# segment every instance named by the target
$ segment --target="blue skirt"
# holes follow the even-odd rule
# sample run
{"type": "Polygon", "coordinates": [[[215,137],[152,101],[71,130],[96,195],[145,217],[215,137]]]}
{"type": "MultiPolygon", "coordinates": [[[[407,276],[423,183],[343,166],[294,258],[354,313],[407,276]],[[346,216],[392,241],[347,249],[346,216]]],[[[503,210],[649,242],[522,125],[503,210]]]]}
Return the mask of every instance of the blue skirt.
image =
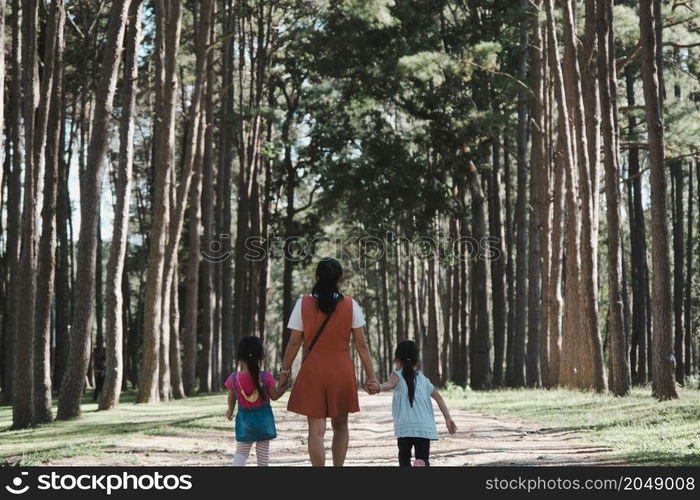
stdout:
{"type": "Polygon", "coordinates": [[[253,408],[244,408],[239,405],[238,411],[235,422],[235,430],[236,440],[240,442],[250,442],[265,441],[273,439],[277,437],[274,416],[270,404],[267,403],[259,407],[253,408]]]}

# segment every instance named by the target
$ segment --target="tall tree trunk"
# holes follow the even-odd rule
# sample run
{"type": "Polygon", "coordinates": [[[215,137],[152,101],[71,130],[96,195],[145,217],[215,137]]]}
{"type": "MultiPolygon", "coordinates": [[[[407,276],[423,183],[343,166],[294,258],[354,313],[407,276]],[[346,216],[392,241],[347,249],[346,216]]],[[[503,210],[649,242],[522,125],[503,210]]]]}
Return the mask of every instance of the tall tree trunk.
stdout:
{"type": "Polygon", "coordinates": [[[692,351],[693,330],[692,325],[692,294],[693,272],[693,250],[694,246],[693,235],[693,201],[694,197],[693,174],[693,162],[689,165],[688,188],[688,216],[687,220],[688,230],[686,256],[685,306],[684,313],[685,336],[684,340],[685,358],[685,373],[686,377],[691,376],[693,360],[692,351]]]}
{"type": "Polygon", "coordinates": [[[426,375],[430,380],[439,381],[439,361],[438,338],[438,314],[437,310],[438,304],[437,289],[438,269],[435,256],[431,256],[428,261],[427,284],[427,303],[428,321],[425,344],[423,347],[423,369],[426,375]]]}
{"type": "MultiPolygon", "coordinates": [[[[72,243],[69,239],[70,195],[68,186],[69,178],[70,162],[66,160],[63,153],[66,149],[65,142],[65,134],[60,134],[59,171],[57,202],[57,264],[55,282],[55,345],[54,354],[53,385],[55,390],[59,390],[65,369],[68,353],[69,339],[68,335],[71,316],[71,276],[70,261],[72,253],[72,243]]],[[[67,122],[65,115],[62,121],[65,130],[67,122]]]]}
{"type": "Polygon", "coordinates": [[[542,320],[542,274],[541,243],[542,223],[541,219],[542,205],[547,200],[541,199],[542,187],[547,181],[547,161],[545,156],[543,55],[541,51],[542,37],[539,14],[539,5],[534,2],[532,13],[528,18],[533,31],[532,69],[534,90],[531,102],[531,113],[532,139],[530,165],[529,198],[530,215],[528,230],[528,327],[526,377],[527,386],[540,387],[542,383],[541,343],[547,346],[547,336],[542,334],[544,324],[542,320]]]}
{"type": "MultiPolygon", "coordinates": [[[[528,113],[527,109],[528,91],[522,87],[518,93],[517,116],[517,180],[516,219],[517,252],[516,259],[515,322],[513,358],[513,382],[515,387],[523,387],[526,382],[526,355],[525,344],[526,340],[528,295],[527,291],[528,269],[528,261],[527,204],[527,163],[526,159],[528,134],[528,113]]],[[[521,0],[520,7],[522,15],[519,38],[518,77],[520,81],[526,81],[528,72],[529,17],[527,13],[529,9],[529,0],[521,0]]]]}
{"type": "MultiPolygon", "coordinates": [[[[162,323],[169,320],[162,317],[165,269],[166,247],[168,240],[171,171],[174,167],[173,163],[174,149],[174,136],[175,90],[177,86],[176,64],[180,41],[182,10],[181,0],[170,1],[156,0],[155,5],[156,41],[157,52],[156,63],[156,86],[155,112],[158,119],[154,128],[154,156],[153,217],[149,241],[149,263],[146,282],[146,293],[144,301],[143,360],[137,402],[142,403],[157,401],[160,395],[159,388],[159,373],[160,343],[162,336],[162,323]]],[[[198,60],[196,71],[198,81],[200,80],[203,68],[198,60]]],[[[193,95],[193,106],[199,105],[199,99],[193,95]]]]}
{"type": "Polygon", "coordinates": [[[625,396],[629,391],[631,380],[627,343],[623,321],[622,276],[622,243],[620,215],[619,168],[619,137],[617,103],[617,81],[615,65],[615,52],[613,32],[613,7],[605,0],[598,0],[598,6],[596,23],[598,32],[598,74],[600,86],[600,99],[604,154],[608,256],[608,333],[609,345],[610,389],[616,396],[625,396]]]}
{"type": "Polygon", "coordinates": [[[62,120],[64,29],[65,14],[63,0],[54,0],[51,5],[51,10],[47,28],[47,42],[45,47],[44,70],[41,88],[46,112],[45,118],[38,132],[46,136],[46,158],[44,173],[42,228],[39,246],[36,306],[36,315],[34,383],[34,424],[52,421],[51,366],[51,314],[54,291],[56,239],[56,218],[59,159],[62,153],[60,149],[60,140],[62,120]]]}
{"type": "Polygon", "coordinates": [[[117,0],[112,4],[108,26],[104,55],[99,84],[96,90],[94,112],[88,154],[87,166],[81,188],[81,221],[78,247],[75,304],[70,341],[70,352],[68,366],[61,385],[58,414],[58,419],[67,419],[80,415],[80,398],[83,390],[84,378],[90,355],[90,330],[93,320],[93,306],[95,298],[95,264],[97,249],[97,229],[101,196],[101,185],[105,167],[108,127],[115,93],[124,34],[130,0],[117,0]]]}
{"type": "MultiPolygon", "coordinates": [[[[504,185],[505,196],[504,196],[506,220],[505,226],[506,258],[507,307],[506,348],[506,353],[505,358],[506,364],[505,385],[509,387],[515,386],[514,352],[515,348],[515,299],[516,285],[513,254],[515,254],[513,225],[512,180],[510,154],[504,154],[504,185]]],[[[509,136],[506,131],[503,136],[504,150],[509,151],[509,136]]]]}
{"type": "MultiPolygon", "coordinates": [[[[493,309],[492,313],[493,325],[494,360],[493,371],[493,385],[499,387],[503,385],[504,365],[506,342],[506,267],[504,259],[504,234],[502,220],[501,179],[501,149],[500,136],[497,136],[493,146],[492,156],[493,160],[489,188],[489,213],[490,235],[499,255],[491,261],[491,284],[493,309]]],[[[452,315],[453,319],[458,318],[458,295],[452,315]]],[[[459,286],[459,273],[455,271],[455,286],[459,286]]],[[[457,335],[458,329],[453,329],[453,335],[457,335]]]]}
{"type": "Polygon", "coordinates": [[[124,74],[122,86],[122,110],[119,134],[120,146],[116,190],[116,204],[114,214],[113,232],[108,261],[105,291],[106,321],[106,348],[105,381],[100,395],[99,410],[107,410],[117,407],[122,385],[123,369],[123,317],[124,299],[122,295],[125,257],[126,253],[134,150],[133,141],[138,72],[137,52],[140,45],[141,21],[141,0],[132,0],[129,13],[124,62],[124,74]]]}
{"type": "Polygon", "coordinates": [[[9,85],[9,103],[11,107],[9,122],[11,130],[9,135],[12,143],[11,172],[7,180],[7,225],[6,248],[7,269],[9,270],[7,312],[7,333],[2,336],[5,343],[3,351],[3,403],[10,404],[14,397],[14,381],[16,377],[14,368],[18,334],[19,310],[19,263],[21,247],[21,174],[24,161],[21,138],[22,120],[22,62],[23,54],[22,45],[24,41],[21,36],[22,12],[19,0],[12,0],[12,48],[11,52],[12,68],[12,76],[9,85]]]}
{"type": "MultiPolygon", "coordinates": [[[[3,193],[3,184],[5,168],[5,110],[4,106],[5,94],[5,58],[4,56],[5,52],[3,52],[3,57],[0,57],[0,80],[3,84],[0,88],[0,193],[3,193]]],[[[4,0],[0,0],[0,45],[5,51],[5,29],[6,1],[4,0]]]]}
{"type": "Polygon", "coordinates": [[[398,342],[407,338],[407,327],[408,319],[404,314],[404,306],[406,285],[402,278],[402,272],[403,266],[401,240],[399,239],[396,244],[395,263],[394,270],[396,282],[395,281],[396,289],[396,341],[398,342]]]}
{"type": "Polygon", "coordinates": [[[180,332],[180,316],[179,293],[178,266],[176,262],[173,269],[172,284],[170,290],[170,322],[169,329],[170,335],[169,356],[172,396],[175,399],[181,399],[185,397],[182,372],[180,332]]]}
{"type": "MultiPolygon", "coordinates": [[[[388,268],[386,254],[384,251],[379,262],[379,271],[381,296],[380,300],[382,323],[382,337],[383,341],[387,347],[391,345],[392,336],[389,303],[388,268]]],[[[438,338],[437,315],[438,301],[437,281],[435,281],[435,323],[429,326],[429,335],[433,333],[435,337],[434,342],[435,353],[430,352],[430,361],[437,363],[429,369],[436,377],[431,379],[437,383],[440,379],[438,376],[439,370],[438,338]]],[[[388,348],[386,354],[385,365],[387,376],[391,371],[392,356],[388,348]]],[[[439,273],[438,268],[434,272],[439,273]]]]}
{"type": "MultiPolygon", "coordinates": [[[[560,366],[560,382],[565,385],[580,388],[591,388],[601,392],[607,389],[601,341],[598,324],[597,284],[596,203],[595,185],[597,177],[597,155],[591,159],[588,138],[591,125],[586,113],[576,46],[574,10],[572,0],[564,0],[564,57],[566,94],[569,110],[569,116],[573,122],[573,135],[575,139],[575,156],[578,167],[577,178],[571,183],[572,195],[577,192],[581,202],[580,207],[575,204],[569,208],[580,212],[576,218],[570,220],[569,229],[580,226],[577,249],[573,248],[574,240],[569,248],[579,254],[580,260],[573,256],[571,267],[566,270],[567,286],[572,278],[578,277],[577,290],[570,291],[579,297],[575,301],[567,298],[565,306],[571,316],[571,321],[567,322],[563,337],[563,355],[560,366]]],[[[583,74],[590,78],[593,71],[588,67],[583,74]]],[[[587,87],[585,94],[590,97],[591,90],[587,87]]],[[[591,112],[597,113],[597,104],[591,112]]],[[[586,80],[586,85],[596,84],[586,80]]],[[[567,252],[567,263],[571,260],[567,252]]],[[[590,54],[595,49],[588,49],[590,54]]]]}
{"type": "MultiPolygon", "coordinates": [[[[633,382],[642,385],[648,381],[647,357],[647,318],[649,314],[647,307],[649,293],[648,284],[647,247],[645,231],[645,221],[642,203],[642,194],[639,149],[632,146],[629,151],[628,166],[628,191],[630,220],[632,301],[632,352],[637,354],[636,358],[637,362],[632,368],[637,370],[633,382]]],[[[625,70],[627,106],[635,107],[634,76],[632,68],[628,66],[625,70]]],[[[628,122],[628,131],[631,141],[637,140],[637,118],[631,113],[628,122]]]]}
{"type": "Polygon", "coordinates": [[[197,358],[197,343],[199,300],[199,278],[201,242],[200,234],[201,222],[202,163],[201,158],[201,147],[198,146],[194,166],[192,182],[189,195],[189,226],[188,256],[186,276],[185,312],[183,330],[183,383],[185,395],[192,396],[196,394],[197,358]]]}
{"type": "MultiPolygon", "coordinates": [[[[27,0],[23,0],[22,13],[23,64],[22,71],[24,134],[24,175],[21,250],[19,268],[20,275],[18,301],[19,316],[17,324],[14,371],[15,379],[23,383],[14,385],[13,412],[13,428],[25,428],[32,424],[34,414],[34,351],[36,280],[37,279],[36,232],[37,180],[40,166],[37,161],[43,152],[35,147],[37,141],[43,146],[40,139],[35,142],[36,125],[35,112],[39,101],[37,83],[37,54],[38,4],[27,0]]],[[[44,98],[43,102],[42,115],[46,105],[44,98]]]]}
{"type": "MultiPolygon", "coordinates": [[[[202,282],[201,286],[202,328],[202,361],[199,382],[199,392],[204,393],[212,391],[213,376],[218,374],[213,370],[214,352],[214,317],[215,307],[214,278],[214,264],[218,259],[220,250],[217,245],[221,242],[215,241],[214,216],[214,186],[216,175],[213,159],[213,81],[207,81],[207,86],[204,107],[205,115],[203,131],[202,182],[202,210],[203,242],[206,254],[200,264],[202,282]]],[[[207,61],[207,74],[211,73],[209,69],[211,62],[208,56],[207,61]]],[[[201,15],[206,15],[204,8],[201,15]]]]}
{"type": "MultiPolygon", "coordinates": [[[[452,265],[452,273],[453,277],[451,303],[451,326],[452,330],[451,335],[452,343],[450,351],[451,379],[454,383],[458,384],[463,383],[463,378],[460,363],[461,341],[461,330],[466,327],[461,322],[461,305],[460,300],[462,287],[468,286],[461,279],[461,264],[464,258],[461,254],[461,248],[454,248],[459,253],[457,258],[452,265]]],[[[452,217],[450,222],[454,224],[454,242],[460,238],[459,225],[459,221],[456,217],[452,217]]]]}
{"type": "MultiPolygon", "coordinates": [[[[557,285],[560,281],[561,268],[559,257],[564,248],[556,248],[563,243],[561,236],[564,208],[564,204],[566,200],[566,223],[567,230],[566,253],[566,295],[567,305],[562,325],[555,320],[559,315],[555,309],[561,304],[560,289],[554,288],[550,297],[552,310],[552,326],[572,327],[572,310],[577,298],[579,263],[578,245],[579,233],[577,208],[573,193],[576,179],[575,158],[573,138],[573,125],[569,112],[567,91],[558,49],[557,32],[555,24],[553,0],[543,0],[546,13],[549,65],[552,71],[554,91],[558,110],[558,147],[554,186],[555,190],[552,245],[553,263],[551,281],[557,285]],[[567,193],[564,201],[564,189],[567,193]]],[[[560,349],[561,336],[553,330],[550,334],[550,352],[552,380],[562,384],[561,373],[562,345],[560,349]]]]}
{"type": "MultiPolygon", "coordinates": [[[[539,170],[539,184],[535,187],[538,191],[537,198],[538,204],[533,208],[538,212],[539,230],[539,245],[541,257],[539,263],[541,279],[541,313],[539,347],[540,370],[542,385],[552,387],[552,376],[550,355],[552,330],[556,330],[553,335],[559,335],[559,329],[552,326],[552,321],[558,321],[558,317],[553,319],[550,299],[552,288],[560,285],[551,281],[551,272],[553,267],[560,264],[552,261],[560,258],[560,254],[554,257],[552,253],[552,208],[554,196],[552,185],[553,180],[552,147],[553,134],[552,127],[552,95],[548,72],[547,38],[543,27],[542,10],[542,1],[538,0],[535,4],[535,38],[533,58],[533,67],[540,67],[535,73],[539,73],[538,86],[542,101],[541,108],[540,131],[542,152],[542,164],[539,170]]],[[[533,129],[533,145],[537,135],[533,129]]]]}
{"type": "Polygon", "coordinates": [[[684,214],[683,191],[683,160],[676,160],[671,163],[670,167],[671,173],[673,209],[672,223],[673,237],[673,277],[674,337],[675,373],[676,381],[683,385],[685,376],[684,361],[684,317],[683,310],[684,302],[683,298],[684,292],[684,272],[683,268],[684,258],[684,214]]]}
{"type": "Polygon", "coordinates": [[[221,194],[222,199],[221,236],[223,243],[222,251],[225,257],[221,265],[221,360],[222,378],[233,370],[233,291],[232,284],[233,274],[231,244],[231,186],[233,162],[234,126],[231,122],[234,118],[233,106],[234,102],[233,88],[234,70],[234,57],[235,41],[233,37],[235,30],[234,0],[225,0],[222,15],[224,25],[222,35],[231,37],[222,44],[222,82],[221,97],[223,104],[221,111],[220,125],[221,143],[219,148],[220,162],[219,170],[222,185],[221,194]]]}
{"type": "MultiPolygon", "coordinates": [[[[475,306],[473,310],[475,329],[472,330],[470,349],[472,361],[470,368],[470,385],[472,389],[480,390],[492,388],[492,373],[491,344],[489,319],[487,285],[488,279],[488,268],[485,259],[477,258],[473,264],[474,274],[472,278],[473,291],[474,295],[473,302],[475,306]]],[[[470,161],[467,170],[467,182],[471,196],[472,220],[473,227],[472,236],[477,241],[483,241],[487,236],[486,212],[484,208],[484,197],[479,176],[475,165],[470,161]]]]}
{"type": "Polygon", "coordinates": [[[670,258],[668,242],[669,238],[667,222],[666,186],[664,128],[660,74],[662,69],[656,56],[662,41],[658,31],[662,21],[657,15],[659,8],[659,0],[640,0],[640,29],[642,60],[642,71],[646,119],[648,130],[650,170],[652,243],[652,266],[653,270],[652,291],[652,309],[653,322],[652,339],[652,385],[653,395],[661,400],[678,398],[674,380],[675,362],[673,353],[672,298],[670,279],[670,258]]]}

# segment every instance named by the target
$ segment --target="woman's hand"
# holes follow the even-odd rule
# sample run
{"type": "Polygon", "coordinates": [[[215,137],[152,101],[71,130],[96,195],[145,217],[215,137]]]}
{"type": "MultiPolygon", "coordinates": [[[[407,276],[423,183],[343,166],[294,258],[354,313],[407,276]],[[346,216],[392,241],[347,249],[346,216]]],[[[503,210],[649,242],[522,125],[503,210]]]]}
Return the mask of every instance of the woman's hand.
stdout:
{"type": "Polygon", "coordinates": [[[366,381],[364,385],[364,389],[368,394],[373,395],[379,393],[381,390],[381,386],[377,380],[375,379],[377,378],[371,378],[366,381]]]}
{"type": "Polygon", "coordinates": [[[279,389],[285,391],[288,387],[290,378],[290,374],[288,373],[282,372],[279,377],[278,381],[278,385],[279,389]]]}

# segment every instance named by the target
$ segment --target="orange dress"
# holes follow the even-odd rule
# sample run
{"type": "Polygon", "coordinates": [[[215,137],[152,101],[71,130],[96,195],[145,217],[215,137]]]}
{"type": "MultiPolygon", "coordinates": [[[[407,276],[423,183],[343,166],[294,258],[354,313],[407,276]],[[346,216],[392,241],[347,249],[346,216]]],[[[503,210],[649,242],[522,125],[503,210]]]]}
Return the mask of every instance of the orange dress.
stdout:
{"type": "MultiPolygon", "coordinates": [[[[345,295],[336,306],[325,328],[308,357],[303,363],[294,383],[288,403],[288,410],[308,417],[325,418],[332,418],[345,413],[359,412],[358,389],[355,372],[349,350],[353,313],[352,298],[345,295]]],[[[301,309],[304,332],[303,344],[305,353],[325,318],[325,314],[318,309],[316,299],[310,296],[303,296],[301,309]]]]}

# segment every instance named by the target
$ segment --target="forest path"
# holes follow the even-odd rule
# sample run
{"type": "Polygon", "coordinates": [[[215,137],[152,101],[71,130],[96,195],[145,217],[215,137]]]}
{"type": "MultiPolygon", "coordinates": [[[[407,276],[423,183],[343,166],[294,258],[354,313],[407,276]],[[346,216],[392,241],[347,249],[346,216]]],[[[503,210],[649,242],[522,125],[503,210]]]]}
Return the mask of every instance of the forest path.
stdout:
{"type": "MultiPolygon", "coordinates": [[[[458,427],[458,433],[452,436],[447,433],[441,414],[436,410],[440,439],[431,445],[431,464],[438,466],[520,465],[577,465],[614,464],[610,449],[588,446],[582,442],[580,435],[561,429],[547,429],[532,423],[451,408],[451,413],[458,427]]],[[[75,456],[50,461],[51,465],[138,465],[161,466],[194,465],[230,465],[235,444],[232,430],[219,428],[194,427],[184,432],[161,432],[151,435],[129,436],[117,445],[105,448],[96,456],[75,456]]],[[[350,416],[350,443],[346,466],[397,466],[397,450],[392,426],[390,393],[371,396],[361,393],[360,398],[361,412],[350,416]]],[[[306,448],[306,418],[286,411],[281,401],[274,404],[279,437],[273,442],[271,450],[271,465],[302,466],[309,464],[306,448]]],[[[325,444],[330,448],[331,430],[329,424],[325,444]]],[[[256,460],[252,453],[248,463],[253,466],[256,460]]],[[[330,461],[330,449],[326,454],[330,461]]]]}

